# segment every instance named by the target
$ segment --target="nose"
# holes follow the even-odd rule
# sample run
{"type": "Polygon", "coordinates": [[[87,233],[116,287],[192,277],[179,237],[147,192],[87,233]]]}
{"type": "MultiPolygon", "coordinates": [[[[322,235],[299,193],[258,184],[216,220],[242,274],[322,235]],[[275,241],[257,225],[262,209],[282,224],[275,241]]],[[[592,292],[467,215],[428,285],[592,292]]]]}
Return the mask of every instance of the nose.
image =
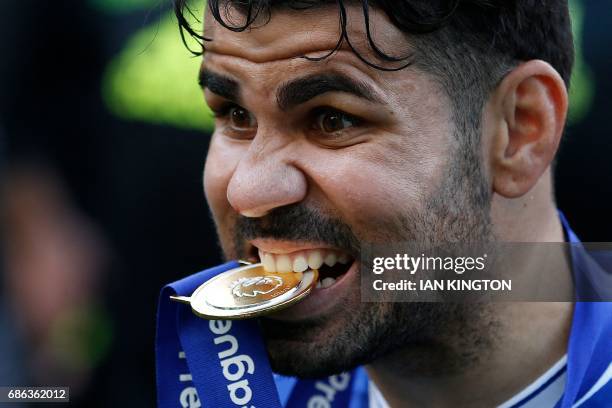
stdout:
{"type": "Polygon", "coordinates": [[[227,198],[231,206],[242,215],[248,217],[261,217],[276,208],[300,202],[307,196],[307,180],[302,171],[293,164],[286,150],[282,147],[274,149],[262,146],[256,137],[251,144],[247,152],[239,162],[230,180],[227,190],[227,198]]]}

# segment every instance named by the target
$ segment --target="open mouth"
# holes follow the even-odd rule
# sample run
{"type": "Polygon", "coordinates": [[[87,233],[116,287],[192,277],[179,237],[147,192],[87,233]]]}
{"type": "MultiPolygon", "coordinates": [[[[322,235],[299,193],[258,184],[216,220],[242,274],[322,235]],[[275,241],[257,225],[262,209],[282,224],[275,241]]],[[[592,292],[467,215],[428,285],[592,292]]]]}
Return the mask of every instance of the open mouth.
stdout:
{"type": "Polygon", "coordinates": [[[324,248],[305,249],[287,253],[281,253],[269,252],[253,247],[253,252],[257,251],[257,255],[264,268],[268,272],[288,273],[293,272],[303,272],[309,269],[316,269],[319,273],[319,279],[316,287],[322,289],[328,288],[335,284],[338,279],[347,272],[354,261],[353,257],[347,253],[341,250],[324,248]]]}

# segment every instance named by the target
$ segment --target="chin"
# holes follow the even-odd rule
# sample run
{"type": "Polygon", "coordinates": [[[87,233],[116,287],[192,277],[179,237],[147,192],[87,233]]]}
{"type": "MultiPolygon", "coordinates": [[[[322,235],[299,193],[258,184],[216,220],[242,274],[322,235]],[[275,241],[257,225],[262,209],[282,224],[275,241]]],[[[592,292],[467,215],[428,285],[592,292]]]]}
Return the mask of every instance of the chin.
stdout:
{"type": "Polygon", "coordinates": [[[487,328],[495,327],[492,321],[486,321],[483,309],[470,305],[443,303],[366,303],[349,301],[326,317],[300,321],[281,321],[268,318],[261,320],[261,326],[273,370],[279,374],[304,378],[320,378],[349,371],[361,365],[383,364],[394,371],[407,375],[421,375],[461,371],[474,364],[481,348],[491,340],[487,328]]]}
{"type": "Polygon", "coordinates": [[[273,371],[279,374],[304,378],[318,378],[332,375],[351,370],[362,363],[355,349],[356,339],[350,339],[354,324],[347,319],[348,315],[341,313],[330,318],[321,318],[299,322],[268,319],[261,319],[261,326],[273,371]]]}

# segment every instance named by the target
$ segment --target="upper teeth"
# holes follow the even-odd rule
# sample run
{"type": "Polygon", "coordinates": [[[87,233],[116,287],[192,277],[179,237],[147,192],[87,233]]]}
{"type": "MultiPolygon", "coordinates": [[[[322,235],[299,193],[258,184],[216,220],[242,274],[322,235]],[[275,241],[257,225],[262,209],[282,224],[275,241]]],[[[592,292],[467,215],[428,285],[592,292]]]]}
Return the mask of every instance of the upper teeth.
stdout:
{"type": "Polygon", "coordinates": [[[348,255],[327,249],[310,249],[284,254],[276,254],[259,250],[259,256],[264,268],[268,272],[303,272],[309,269],[319,269],[324,263],[328,266],[334,266],[337,262],[346,263],[350,260],[348,255]]]}

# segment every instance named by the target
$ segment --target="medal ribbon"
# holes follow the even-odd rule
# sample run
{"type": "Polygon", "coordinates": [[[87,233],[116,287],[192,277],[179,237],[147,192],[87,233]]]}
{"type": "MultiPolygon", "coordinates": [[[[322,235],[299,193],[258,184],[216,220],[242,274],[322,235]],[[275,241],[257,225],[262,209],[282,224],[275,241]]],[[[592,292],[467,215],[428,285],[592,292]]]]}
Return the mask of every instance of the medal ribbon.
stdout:
{"type": "MultiPolygon", "coordinates": [[[[221,273],[239,266],[237,262],[228,263],[205,270],[165,286],[161,292],[158,307],[156,345],[157,400],[159,408],[181,407],[188,408],[208,408],[241,407],[250,408],[282,408],[257,320],[205,320],[194,315],[190,307],[171,300],[170,295],[189,296],[203,283],[221,273]]],[[[341,408],[348,407],[353,379],[352,373],[344,373],[323,379],[298,381],[288,399],[286,407],[328,407],[341,408]]]]}

